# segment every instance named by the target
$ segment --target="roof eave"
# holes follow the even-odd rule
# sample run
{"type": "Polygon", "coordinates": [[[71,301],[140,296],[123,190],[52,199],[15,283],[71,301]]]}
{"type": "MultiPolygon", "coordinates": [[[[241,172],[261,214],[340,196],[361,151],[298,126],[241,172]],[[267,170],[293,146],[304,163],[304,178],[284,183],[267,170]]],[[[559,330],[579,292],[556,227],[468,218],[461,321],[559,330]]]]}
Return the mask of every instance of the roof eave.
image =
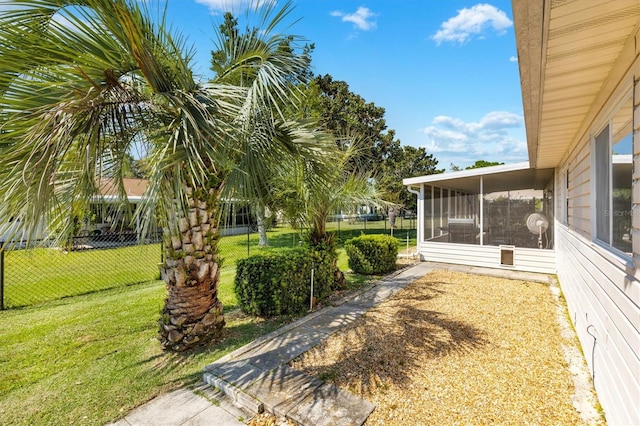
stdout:
{"type": "Polygon", "coordinates": [[[520,163],[505,164],[501,165],[478,168],[446,173],[427,175],[418,177],[403,179],[403,185],[408,186],[413,186],[425,183],[439,182],[440,181],[454,179],[480,176],[487,175],[493,175],[501,173],[522,170],[526,170],[530,168],[529,162],[518,162],[520,163]]]}
{"type": "Polygon", "coordinates": [[[537,166],[538,148],[538,137],[540,121],[541,96],[542,92],[544,51],[545,45],[544,28],[548,27],[545,23],[545,16],[548,23],[549,14],[544,12],[549,9],[546,1],[541,2],[526,0],[512,0],[512,4],[521,86],[529,160],[533,167],[537,166]]]}

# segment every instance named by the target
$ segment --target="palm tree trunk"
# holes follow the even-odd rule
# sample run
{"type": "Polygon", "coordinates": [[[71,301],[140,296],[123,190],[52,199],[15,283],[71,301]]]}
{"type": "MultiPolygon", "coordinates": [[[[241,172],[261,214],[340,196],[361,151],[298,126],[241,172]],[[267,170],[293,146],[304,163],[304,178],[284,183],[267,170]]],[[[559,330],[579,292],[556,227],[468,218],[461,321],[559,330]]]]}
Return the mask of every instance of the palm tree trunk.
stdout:
{"type": "Polygon", "coordinates": [[[268,239],[266,231],[265,220],[265,207],[257,203],[256,208],[256,218],[259,237],[259,241],[258,245],[262,247],[268,246],[268,239]]]}
{"type": "Polygon", "coordinates": [[[217,295],[220,272],[220,265],[218,258],[217,202],[212,190],[207,197],[196,197],[193,191],[187,191],[190,196],[188,216],[176,214],[174,218],[179,225],[179,235],[173,235],[165,229],[165,261],[161,268],[161,274],[166,284],[168,293],[159,323],[159,338],[164,348],[176,351],[181,351],[206,344],[220,337],[224,326],[223,307],[217,295]]]}
{"type": "Polygon", "coordinates": [[[332,258],[333,276],[332,290],[341,290],[346,288],[346,279],[343,272],[339,268],[337,264],[338,259],[335,242],[334,243],[335,234],[329,234],[327,231],[326,225],[328,218],[328,213],[323,214],[318,214],[314,219],[311,232],[311,245],[319,249],[329,250],[329,254],[332,258]]]}

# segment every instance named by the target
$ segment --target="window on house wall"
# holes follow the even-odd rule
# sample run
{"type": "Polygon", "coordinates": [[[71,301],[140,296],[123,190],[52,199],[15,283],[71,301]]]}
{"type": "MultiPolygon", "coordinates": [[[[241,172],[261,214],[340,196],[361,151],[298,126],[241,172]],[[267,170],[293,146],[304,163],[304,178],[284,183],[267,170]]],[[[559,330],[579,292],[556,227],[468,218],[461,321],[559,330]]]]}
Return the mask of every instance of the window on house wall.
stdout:
{"type": "Polygon", "coordinates": [[[631,96],[629,97],[611,117],[608,124],[596,135],[594,144],[595,170],[596,177],[595,181],[596,239],[620,251],[630,254],[632,249],[631,214],[632,154],[632,119],[633,113],[631,96]]]}
{"type": "Polygon", "coordinates": [[[568,167],[565,173],[564,197],[564,201],[565,205],[564,206],[563,217],[562,219],[564,224],[568,225],[569,221],[568,222],[569,214],[569,202],[570,196],[569,198],[570,179],[569,181],[570,173],[568,167]]]}

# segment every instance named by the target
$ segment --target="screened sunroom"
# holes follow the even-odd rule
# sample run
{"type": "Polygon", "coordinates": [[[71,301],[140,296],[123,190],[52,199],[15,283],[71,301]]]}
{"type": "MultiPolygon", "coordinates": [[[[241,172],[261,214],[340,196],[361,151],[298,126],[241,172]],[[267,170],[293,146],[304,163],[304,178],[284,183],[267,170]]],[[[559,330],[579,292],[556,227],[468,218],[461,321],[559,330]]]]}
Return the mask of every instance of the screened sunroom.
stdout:
{"type": "Polygon", "coordinates": [[[418,252],[424,260],[479,266],[496,267],[538,272],[555,273],[553,213],[553,169],[531,169],[528,163],[513,164],[405,179],[404,184],[418,196],[418,252]]]}

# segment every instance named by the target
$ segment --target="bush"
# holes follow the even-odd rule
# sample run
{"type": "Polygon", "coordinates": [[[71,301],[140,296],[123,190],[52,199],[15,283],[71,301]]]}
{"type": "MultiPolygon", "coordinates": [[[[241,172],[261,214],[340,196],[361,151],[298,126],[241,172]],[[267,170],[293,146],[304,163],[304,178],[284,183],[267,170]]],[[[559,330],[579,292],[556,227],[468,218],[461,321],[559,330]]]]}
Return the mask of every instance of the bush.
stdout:
{"type": "Polygon", "coordinates": [[[348,256],[348,265],[354,272],[367,275],[377,275],[386,273],[395,270],[398,251],[398,243],[396,238],[386,235],[362,235],[362,236],[350,239],[345,242],[345,249],[348,256]]]}
{"type": "Polygon", "coordinates": [[[333,265],[327,257],[316,251],[305,248],[298,248],[289,251],[256,255],[238,261],[235,280],[235,292],[238,298],[242,311],[251,315],[268,316],[300,314],[306,311],[310,304],[311,269],[314,268],[314,296],[321,300],[327,297],[330,291],[333,280],[333,265]]]}

